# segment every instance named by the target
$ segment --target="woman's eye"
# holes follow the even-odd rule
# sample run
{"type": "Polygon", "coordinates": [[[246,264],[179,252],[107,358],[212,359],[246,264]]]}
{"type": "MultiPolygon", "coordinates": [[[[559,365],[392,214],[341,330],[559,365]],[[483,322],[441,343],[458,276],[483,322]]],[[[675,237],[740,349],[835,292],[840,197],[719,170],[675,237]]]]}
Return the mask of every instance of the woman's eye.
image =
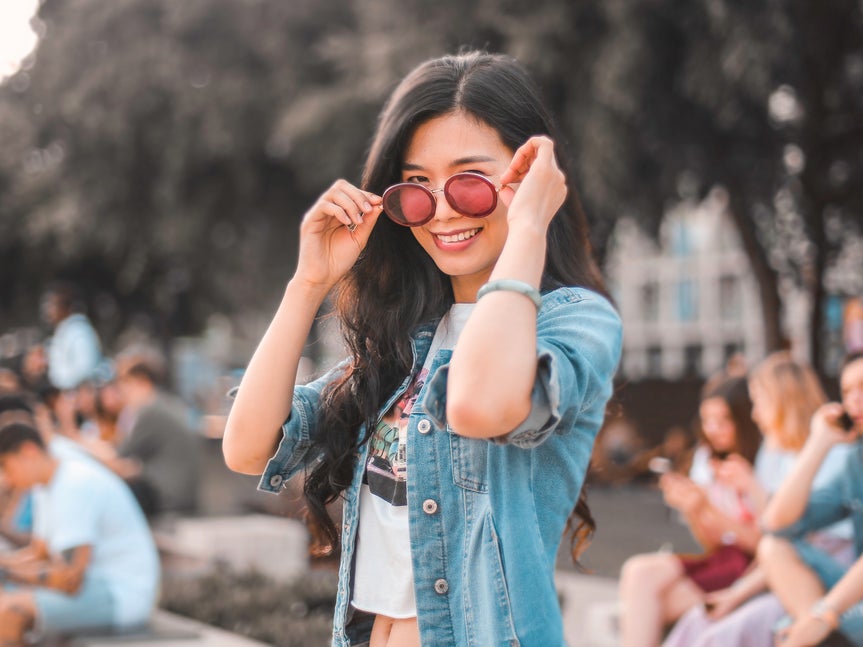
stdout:
{"type": "Polygon", "coordinates": [[[411,176],[407,178],[406,177],[405,182],[414,183],[419,183],[426,184],[430,181],[427,177],[423,176],[411,176]]]}

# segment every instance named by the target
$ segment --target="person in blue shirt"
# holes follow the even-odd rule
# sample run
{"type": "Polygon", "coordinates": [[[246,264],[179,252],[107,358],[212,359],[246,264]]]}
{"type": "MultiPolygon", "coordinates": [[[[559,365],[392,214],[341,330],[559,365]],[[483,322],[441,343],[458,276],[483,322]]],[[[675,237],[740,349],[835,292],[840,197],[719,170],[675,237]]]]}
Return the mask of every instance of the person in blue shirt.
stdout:
{"type": "Polygon", "coordinates": [[[226,462],[235,471],[262,475],[260,488],[278,493],[292,475],[305,470],[308,507],[325,540],[342,549],[332,645],[384,647],[510,645],[549,647],[564,645],[561,613],[553,578],[555,560],[565,529],[577,549],[585,518],[574,514],[595,438],[604,416],[621,350],[621,325],[591,254],[586,224],[554,125],[525,69],[508,56],[471,52],[421,63],[394,91],[380,117],[359,187],[338,179],[306,213],[301,224],[298,265],[279,306],[244,375],[227,422],[223,445],[226,462]],[[298,386],[296,376],[305,341],[319,308],[332,290],[349,358],[313,383],[298,386]],[[344,513],[338,528],[330,518],[326,505],[341,498],[344,513]]]}
{"type": "Polygon", "coordinates": [[[160,573],[158,555],[146,521],[132,494],[120,479],[93,461],[58,457],[51,453],[31,420],[20,412],[8,412],[0,415],[0,468],[6,481],[19,489],[33,489],[34,524],[30,543],[17,551],[0,555],[0,645],[18,645],[28,631],[71,634],[92,630],[123,630],[137,628],[148,622],[156,601],[160,573]]]}
{"type": "Polygon", "coordinates": [[[863,429],[863,352],[846,357],[840,376],[842,402],[825,404],[813,417],[811,433],[791,473],[774,496],[764,514],[762,522],[765,529],[777,535],[763,538],[758,550],[758,558],[766,572],[769,585],[779,598],[793,623],[778,632],[779,643],[798,647],[818,644],[833,630],[838,630],[855,645],[863,645],[863,567],[860,561],[863,550],[863,447],[859,439],[863,429]],[[849,571],[820,549],[801,541],[807,534],[844,519],[851,519],[854,530],[854,548],[858,561],[849,571]],[[813,489],[812,484],[816,474],[832,448],[843,443],[856,443],[843,468],[827,483],[813,489]]]}
{"type": "Polygon", "coordinates": [[[56,388],[64,391],[74,389],[86,380],[94,376],[102,360],[101,347],[99,337],[88,318],[80,310],[78,291],[74,285],[66,282],[58,282],[49,286],[42,298],[41,312],[44,319],[52,328],[53,334],[48,343],[47,354],[48,365],[47,369],[50,382],[56,388]]]}

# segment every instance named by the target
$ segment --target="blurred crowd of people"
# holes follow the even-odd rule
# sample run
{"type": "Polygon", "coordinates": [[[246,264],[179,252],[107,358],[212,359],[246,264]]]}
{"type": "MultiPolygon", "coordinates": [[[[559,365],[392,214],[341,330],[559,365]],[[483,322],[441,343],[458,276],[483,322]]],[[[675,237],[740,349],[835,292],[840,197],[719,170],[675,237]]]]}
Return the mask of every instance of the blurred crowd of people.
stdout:
{"type": "MultiPolygon", "coordinates": [[[[668,550],[633,556],[622,566],[621,581],[621,647],[751,647],[863,644],[863,455],[863,348],[850,346],[839,375],[840,402],[829,402],[814,370],[785,351],[772,354],[748,371],[737,365],[708,380],[701,393],[696,444],[691,447],[684,430],[672,430],[660,446],[636,453],[627,463],[617,466],[617,480],[652,473],[669,507],[675,510],[704,550],[698,554],[679,554],[668,550]]],[[[630,432],[614,432],[628,440],[630,432]]]]}
{"type": "Polygon", "coordinates": [[[160,569],[151,526],[175,515],[196,512],[201,451],[188,411],[181,401],[166,390],[167,362],[162,354],[152,346],[129,346],[110,358],[104,354],[99,335],[78,305],[80,297],[74,284],[57,283],[42,296],[41,315],[51,334],[0,365],[0,628],[0,645],[15,645],[33,633],[70,634],[83,631],[132,630],[148,622],[156,601],[160,569]]]}

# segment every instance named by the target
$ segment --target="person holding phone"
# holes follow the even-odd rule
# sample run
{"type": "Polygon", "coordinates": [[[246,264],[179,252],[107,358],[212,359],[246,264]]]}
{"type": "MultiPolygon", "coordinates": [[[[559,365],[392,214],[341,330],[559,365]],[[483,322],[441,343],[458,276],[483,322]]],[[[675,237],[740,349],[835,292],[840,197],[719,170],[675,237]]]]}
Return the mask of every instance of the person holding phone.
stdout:
{"type": "Polygon", "coordinates": [[[863,353],[856,353],[845,359],[840,377],[842,403],[830,403],[820,408],[813,419],[811,434],[792,472],[772,499],[763,516],[763,527],[775,535],[765,537],[759,547],[758,557],[771,589],[779,598],[793,623],[778,633],[779,644],[796,646],[815,645],[837,628],[856,645],[863,645],[863,609],[855,606],[863,597],[863,576],[859,562],[849,571],[826,553],[803,541],[804,535],[849,517],[854,526],[854,546],[858,560],[863,551],[863,448],[859,440],[863,427],[863,353]],[[831,449],[843,443],[855,445],[842,470],[822,487],[811,489],[814,478],[831,449]]]}
{"type": "Polygon", "coordinates": [[[708,384],[698,409],[703,442],[695,453],[689,476],[672,471],[662,475],[659,482],[666,504],[679,512],[704,550],[702,554],[690,555],[662,552],[635,555],[624,563],[621,574],[620,590],[622,607],[621,625],[622,645],[626,647],[654,647],[659,644],[663,626],[675,620],[692,607],[704,601],[706,593],[731,585],[749,566],[760,536],[756,521],[757,505],[763,498],[762,488],[755,479],[753,464],[761,442],[761,434],[751,416],[752,406],[746,377],[731,377],[708,384]]]}
{"type": "Polygon", "coordinates": [[[551,119],[525,70],[508,56],[471,52],[422,63],[400,83],[383,109],[359,187],[340,179],[327,189],[302,219],[297,268],[241,382],[227,424],[222,448],[227,464],[236,471],[262,475],[261,488],[278,493],[290,476],[306,469],[305,491],[310,511],[325,540],[341,548],[333,646],[514,645],[545,647],[564,645],[561,613],[553,578],[556,555],[565,529],[581,527],[575,515],[595,436],[603,420],[621,350],[621,321],[607,297],[588,242],[587,226],[551,119]],[[315,315],[333,287],[349,357],[310,385],[296,385],[297,367],[315,315]],[[325,507],[339,498],[344,515],[337,529],[325,507]]]}

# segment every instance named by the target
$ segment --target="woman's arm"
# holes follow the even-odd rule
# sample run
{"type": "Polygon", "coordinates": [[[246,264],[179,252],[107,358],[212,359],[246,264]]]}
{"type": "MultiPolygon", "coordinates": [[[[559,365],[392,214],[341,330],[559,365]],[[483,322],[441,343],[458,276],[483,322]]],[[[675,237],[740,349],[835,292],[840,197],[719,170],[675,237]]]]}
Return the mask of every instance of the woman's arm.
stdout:
{"type": "Polygon", "coordinates": [[[795,619],[794,624],[779,636],[776,644],[798,647],[820,644],[839,624],[841,615],[863,599],[863,559],[859,558],[856,562],[834,586],[813,608],[811,612],[795,619]]]}
{"type": "MultiPolygon", "coordinates": [[[[516,292],[496,291],[485,296],[478,302],[461,335],[450,363],[447,390],[446,418],[456,433],[467,437],[487,438],[498,436],[515,428],[528,416],[531,406],[531,394],[537,371],[536,309],[531,300],[516,292]]],[[[500,191],[501,199],[509,203],[507,240],[489,279],[515,279],[539,288],[546,252],[546,232],[551,219],[563,203],[567,190],[564,177],[555,160],[553,142],[546,137],[534,137],[517,150],[509,168],[500,179],[505,184],[520,182],[517,193],[507,186],[500,191]]]]}
{"type": "Polygon", "coordinates": [[[262,474],[280,439],[280,429],[290,413],[298,366],[305,343],[318,310],[331,288],[355,263],[370,234],[381,211],[379,197],[361,190],[340,179],[325,192],[304,217],[300,233],[300,248],[297,270],[289,282],[275,315],[254,354],[243,377],[227,421],[223,442],[223,451],[226,463],[232,470],[249,474],[262,474]],[[353,232],[346,225],[358,225],[353,232]]]}
{"type": "Polygon", "coordinates": [[[842,410],[840,405],[832,403],[820,408],[813,417],[812,430],[790,473],[770,500],[762,516],[762,527],[768,531],[775,531],[786,527],[800,519],[806,509],[815,477],[829,451],[838,443],[856,439],[856,435],[850,435],[843,432],[837,422],[842,410]]]}
{"type": "Polygon", "coordinates": [[[707,499],[706,491],[686,477],[675,473],[668,473],[661,478],[660,485],[667,504],[680,511],[696,540],[707,550],[712,550],[728,542],[729,537],[733,536],[735,544],[746,550],[754,552],[760,537],[760,532],[755,524],[739,522],[720,511],[707,499]]]}

